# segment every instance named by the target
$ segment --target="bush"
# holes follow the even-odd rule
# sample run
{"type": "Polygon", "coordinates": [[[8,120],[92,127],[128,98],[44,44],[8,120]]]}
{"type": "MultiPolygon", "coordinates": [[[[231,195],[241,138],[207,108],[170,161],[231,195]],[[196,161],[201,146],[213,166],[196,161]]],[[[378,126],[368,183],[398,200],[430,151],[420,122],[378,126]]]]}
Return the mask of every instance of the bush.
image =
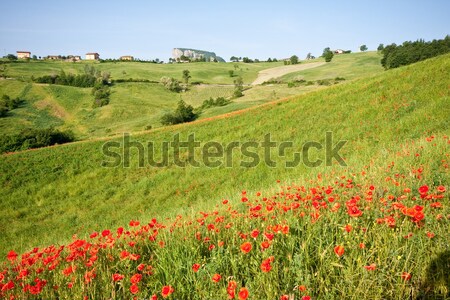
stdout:
{"type": "Polygon", "coordinates": [[[160,84],[161,84],[167,89],[173,92],[177,92],[177,93],[182,91],[182,88],[178,80],[177,80],[172,77],[169,77],[165,76],[160,79],[160,84]]]}
{"type": "Polygon", "coordinates": [[[43,147],[71,142],[75,140],[74,134],[70,131],[62,131],[56,130],[52,128],[44,129],[33,129],[29,128],[31,129],[26,129],[15,135],[3,136],[0,137],[0,153],[10,152],[43,147]]]}
{"type": "Polygon", "coordinates": [[[202,106],[199,108],[204,109],[205,109],[213,107],[224,106],[229,104],[230,102],[231,104],[231,100],[227,99],[223,97],[219,97],[215,99],[212,98],[212,97],[207,100],[204,100],[202,106]]]}
{"type": "Polygon", "coordinates": [[[194,120],[198,117],[198,115],[194,113],[194,109],[191,105],[187,105],[183,100],[180,100],[176,109],[173,113],[168,113],[162,116],[160,120],[163,126],[164,125],[172,125],[181,123],[190,122],[194,120]]]}
{"type": "Polygon", "coordinates": [[[8,112],[16,108],[18,108],[23,101],[18,98],[14,98],[14,99],[11,98],[7,95],[3,95],[0,100],[0,117],[6,117],[8,112]]]}

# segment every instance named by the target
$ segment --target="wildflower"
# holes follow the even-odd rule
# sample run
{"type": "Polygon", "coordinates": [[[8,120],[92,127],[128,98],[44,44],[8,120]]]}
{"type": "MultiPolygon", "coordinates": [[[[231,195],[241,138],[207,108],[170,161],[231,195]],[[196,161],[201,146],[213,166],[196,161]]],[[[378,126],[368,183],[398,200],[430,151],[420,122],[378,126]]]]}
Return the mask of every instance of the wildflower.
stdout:
{"type": "Polygon", "coordinates": [[[305,292],[307,288],[306,287],[305,285],[301,285],[298,287],[299,291],[304,292],[305,292]]]}
{"type": "Polygon", "coordinates": [[[412,275],[410,273],[406,272],[402,272],[401,277],[404,281],[409,281],[411,279],[412,275]]]}
{"type": "Polygon", "coordinates": [[[365,269],[369,271],[373,271],[376,270],[376,264],[373,263],[368,266],[364,266],[365,269]]]}
{"type": "Polygon", "coordinates": [[[280,295],[280,300],[289,300],[289,296],[287,295],[282,295],[281,297],[280,295]]]}
{"type": "Polygon", "coordinates": [[[130,281],[132,284],[136,284],[140,282],[142,278],[142,274],[134,274],[130,279],[130,281]]]}
{"type": "Polygon", "coordinates": [[[429,187],[426,185],[424,185],[420,187],[419,188],[418,190],[421,195],[426,194],[427,194],[428,190],[429,192],[429,187]]]}
{"type": "Polygon", "coordinates": [[[172,286],[168,285],[169,286],[163,286],[162,289],[161,294],[163,298],[167,298],[169,296],[174,292],[174,288],[172,286]]]}
{"type": "Polygon", "coordinates": [[[112,278],[114,282],[116,282],[121,280],[126,276],[116,273],[112,275],[112,278]]]}
{"type": "Polygon", "coordinates": [[[220,281],[221,277],[221,275],[216,273],[216,275],[215,273],[212,277],[212,281],[217,283],[218,282],[220,281]]]}
{"type": "Polygon", "coordinates": [[[266,273],[270,271],[272,267],[271,264],[272,261],[273,263],[274,257],[272,256],[267,259],[263,260],[263,261],[260,266],[261,270],[266,273]]]}
{"type": "Polygon", "coordinates": [[[139,289],[137,285],[136,284],[132,284],[130,287],[130,292],[133,294],[135,294],[139,292],[139,289]]]}
{"type": "Polygon", "coordinates": [[[254,229],[251,233],[251,235],[250,233],[251,237],[255,238],[255,239],[259,236],[260,232],[258,229],[254,229]]]}
{"type": "Polygon", "coordinates": [[[248,298],[249,294],[248,289],[244,287],[242,288],[241,288],[238,294],[239,300],[246,300],[248,298]]]}
{"type": "Polygon", "coordinates": [[[344,253],[345,251],[343,246],[339,245],[338,245],[334,247],[334,251],[337,256],[342,257],[340,256],[344,255],[344,253]]]}
{"type": "Polygon", "coordinates": [[[12,250],[8,252],[7,257],[7,258],[10,262],[14,262],[16,259],[18,255],[15,251],[12,250]]]}
{"type": "Polygon", "coordinates": [[[227,290],[228,298],[230,299],[234,299],[235,297],[235,290],[237,286],[237,283],[235,281],[231,281],[228,283],[227,290]]]}
{"type": "Polygon", "coordinates": [[[437,191],[443,193],[446,191],[446,187],[442,185],[441,185],[437,187],[437,191]]]}
{"type": "Polygon", "coordinates": [[[251,251],[252,247],[252,244],[249,242],[244,242],[240,247],[240,248],[243,253],[247,253],[251,251]]]}
{"type": "Polygon", "coordinates": [[[197,263],[195,263],[192,265],[192,269],[194,272],[198,272],[199,268],[200,270],[201,265],[197,263]]]}
{"type": "Polygon", "coordinates": [[[345,231],[348,233],[350,233],[352,230],[352,226],[349,224],[348,223],[345,227],[345,231]]]}

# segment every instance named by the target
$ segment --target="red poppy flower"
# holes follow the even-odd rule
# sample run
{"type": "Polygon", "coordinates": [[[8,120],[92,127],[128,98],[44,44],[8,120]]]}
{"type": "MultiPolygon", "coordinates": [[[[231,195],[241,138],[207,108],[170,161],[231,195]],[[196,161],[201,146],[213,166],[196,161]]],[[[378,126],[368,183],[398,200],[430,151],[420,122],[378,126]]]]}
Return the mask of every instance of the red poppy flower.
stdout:
{"type": "Polygon", "coordinates": [[[196,263],[194,263],[192,267],[192,269],[195,273],[196,272],[200,269],[201,265],[196,263]]]}
{"type": "Polygon", "coordinates": [[[373,271],[376,270],[376,264],[373,263],[368,266],[364,266],[365,269],[369,271],[373,271]]]}
{"type": "Polygon", "coordinates": [[[338,245],[334,247],[334,251],[337,256],[342,257],[340,256],[344,255],[344,253],[345,251],[343,246],[339,245],[338,245]]]}
{"type": "Polygon", "coordinates": [[[349,224],[348,223],[345,227],[345,231],[349,233],[351,232],[352,228],[353,227],[349,224]]]}
{"type": "Polygon", "coordinates": [[[218,282],[220,281],[221,277],[221,275],[216,273],[216,275],[215,273],[212,277],[212,281],[217,283],[218,282]]]}
{"type": "Polygon", "coordinates": [[[298,291],[305,292],[307,289],[305,285],[301,285],[297,288],[300,290],[298,291]]]}
{"type": "Polygon", "coordinates": [[[249,242],[244,242],[240,247],[240,248],[243,253],[247,253],[251,251],[252,247],[252,244],[249,242]]]}
{"type": "Polygon", "coordinates": [[[132,284],[130,287],[130,292],[133,294],[135,294],[139,292],[139,289],[137,285],[136,284],[132,284]]]}
{"type": "Polygon", "coordinates": [[[135,227],[140,225],[140,222],[135,220],[131,220],[129,224],[131,227],[135,227]]]}
{"type": "Polygon", "coordinates": [[[410,273],[406,272],[402,272],[401,277],[403,280],[408,281],[411,279],[412,275],[410,273]]]}
{"type": "Polygon", "coordinates": [[[116,273],[112,275],[112,278],[114,282],[116,282],[122,280],[124,277],[125,276],[117,273],[116,273]]]}
{"type": "Polygon", "coordinates": [[[249,294],[248,289],[244,287],[242,288],[241,288],[238,294],[239,300],[246,300],[248,298],[249,294]]]}
{"type": "Polygon", "coordinates": [[[250,235],[254,238],[257,238],[259,236],[260,232],[258,229],[254,229],[251,233],[250,235]]]}
{"type": "Polygon", "coordinates": [[[228,283],[227,290],[228,298],[230,299],[234,299],[235,297],[235,290],[237,286],[237,283],[235,281],[231,281],[228,283]]]}
{"type": "Polygon", "coordinates": [[[167,298],[169,296],[174,292],[174,288],[172,286],[168,285],[169,286],[163,286],[162,289],[161,294],[163,298],[167,298]]]}
{"type": "Polygon", "coordinates": [[[142,278],[142,274],[134,274],[130,279],[130,281],[132,284],[136,284],[140,282],[142,278]]]}
{"type": "Polygon", "coordinates": [[[442,193],[446,191],[446,187],[442,185],[441,185],[437,187],[437,191],[442,193]]]}
{"type": "Polygon", "coordinates": [[[266,273],[270,271],[272,266],[271,267],[271,262],[273,262],[274,258],[273,256],[272,256],[267,259],[263,260],[263,261],[260,266],[261,270],[266,273]]]}
{"type": "Polygon", "coordinates": [[[429,187],[426,185],[424,185],[420,187],[419,188],[418,190],[420,194],[425,194],[429,191],[429,187]]]}
{"type": "Polygon", "coordinates": [[[15,261],[18,255],[15,251],[11,250],[12,251],[9,251],[7,255],[7,259],[11,262],[15,261]]]}
{"type": "Polygon", "coordinates": [[[287,295],[282,295],[281,297],[280,295],[280,300],[289,300],[289,296],[287,295]]]}
{"type": "Polygon", "coordinates": [[[103,230],[102,232],[102,236],[105,237],[110,235],[111,234],[110,230],[103,230]]]}
{"type": "Polygon", "coordinates": [[[310,300],[311,298],[311,297],[307,295],[305,296],[304,296],[300,299],[305,300],[310,300]]]}

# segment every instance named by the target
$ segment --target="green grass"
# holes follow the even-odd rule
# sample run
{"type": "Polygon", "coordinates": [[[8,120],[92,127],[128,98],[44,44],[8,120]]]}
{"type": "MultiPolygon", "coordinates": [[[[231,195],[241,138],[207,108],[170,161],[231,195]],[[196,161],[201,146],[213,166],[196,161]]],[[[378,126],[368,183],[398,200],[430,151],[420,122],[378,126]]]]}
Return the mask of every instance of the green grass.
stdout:
{"type": "MultiPolygon", "coordinates": [[[[285,181],[312,178],[322,171],[328,173],[343,169],[339,166],[311,168],[301,165],[295,168],[284,168],[284,157],[276,157],[277,167],[271,168],[262,163],[254,168],[244,168],[240,166],[212,168],[178,167],[172,164],[165,168],[136,167],[136,151],[132,151],[132,166],[128,168],[111,168],[101,167],[107,159],[101,151],[104,140],[77,143],[1,156],[0,161],[1,210],[0,223],[2,233],[0,243],[3,255],[10,248],[21,251],[30,247],[65,241],[73,232],[82,235],[95,229],[114,226],[145,215],[163,217],[211,206],[218,199],[231,197],[243,189],[252,190],[268,187],[279,178],[285,181]]],[[[180,133],[182,141],[191,133],[195,133],[196,139],[203,144],[209,141],[216,141],[225,144],[235,141],[262,141],[265,134],[270,133],[274,141],[292,141],[295,146],[287,155],[300,150],[301,145],[307,141],[323,142],[326,131],[332,131],[334,140],[348,140],[341,152],[350,170],[359,170],[366,166],[371,166],[373,159],[378,158],[378,162],[385,158],[387,165],[406,140],[419,140],[425,135],[449,135],[449,78],[441,75],[450,67],[450,56],[446,55],[400,69],[385,72],[381,75],[332,87],[293,98],[289,100],[255,108],[206,122],[201,121],[162,129],[150,133],[133,135],[132,140],[146,144],[151,140],[158,146],[164,141],[171,141],[175,133],[180,133]]],[[[448,184],[448,174],[436,172],[433,166],[441,162],[431,156],[425,163],[431,164],[429,178],[436,184],[448,184]]],[[[122,111],[102,111],[103,117],[121,119],[127,113],[125,104],[122,111]]],[[[235,164],[240,160],[236,152],[232,159],[235,164]]],[[[410,164],[397,167],[410,170],[410,164]]],[[[380,165],[373,165],[374,169],[386,167],[380,165]]],[[[257,152],[262,156],[262,148],[257,152]]]]}
{"type": "Polygon", "coordinates": [[[324,79],[333,79],[337,77],[342,77],[348,80],[360,78],[366,76],[378,74],[384,71],[380,63],[381,58],[381,54],[376,52],[361,52],[359,53],[335,55],[331,62],[319,67],[298,72],[290,73],[279,78],[285,82],[303,79],[309,81],[314,81],[324,79]]]}

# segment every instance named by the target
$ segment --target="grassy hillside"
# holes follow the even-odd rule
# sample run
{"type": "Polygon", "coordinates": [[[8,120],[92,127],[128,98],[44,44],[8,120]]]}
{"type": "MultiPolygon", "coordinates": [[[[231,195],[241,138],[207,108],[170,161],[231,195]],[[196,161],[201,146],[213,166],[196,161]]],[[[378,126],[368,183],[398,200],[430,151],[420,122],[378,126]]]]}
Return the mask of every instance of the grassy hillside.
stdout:
{"type": "MultiPolygon", "coordinates": [[[[334,56],[331,62],[319,67],[298,72],[291,73],[283,76],[279,79],[286,82],[303,79],[308,81],[312,81],[324,79],[332,79],[338,77],[342,77],[348,80],[356,79],[367,74],[378,74],[383,72],[383,68],[379,66],[381,57],[380,53],[374,52],[358,52],[360,53],[334,55],[334,56]]],[[[321,59],[315,59],[320,61],[321,59]]]]}
{"type": "MultiPolygon", "coordinates": [[[[0,119],[0,127],[6,135],[15,133],[28,126],[40,128],[50,126],[73,130],[79,140],[118,134],[125,131],[130,132],[142,131],[149,126],[156,128],[161,126],[159,120],[163,114],[174,109],[181,98],[195,107],[200,106],[204,100],[214,97],[231,97],[233,90],[233,81],[236,77],[229,77],[228,70],[234,70],[236,75],[241,75],[246,83],[250,83],[256,78],[259,71],[264,69],[278,66],[283,63],[259,63],[255,64],[233,63],[222,64],[204,63],[161,65],[130,62],[105,63],[85,62],[75,63],[51,61],[32,61],[28,63],[16,63],[8,64],[7,75],[14,79],[0,80],[0,94],[8,94],[13,97],[22,96],[26,101],[22,107],[11,112],[9,117],[0,119]],[[167,91],[155,83],[118,83],[113,86],[111,100],[108,106],[93,109],[90,89],[86,89],[63,86],[51,86],[29,83],[31,76],[58,74],[62,69],[67,73],[82,73],[86,64],[93,65],[100,70],[110,72],[113,79],[144,79],[157,81],[163,76],[172,76],[181,80],[183,69],[189,69],[192,77],[190,81],[200,81],[208,84],[193,85],[188,92],[179,94],[167,91]]],[[[297,95],[320,88],[318,85],[289,88],[285,84],[252,87],[244,92],[244,97],[233,100],[232,104],[225,107],[215,108],[204,111],[200,118],[208,118],[212,116],[245,108],[293,95],[297,95]]],[[[349,72],[354,72],[354,77],[369,76],[383,70],[376,59],[362,59],[377,57],[374,53],[348,54],[343,61],[337,60],[321,68],[331,68],[332,72],[344,77],[349,72]],[[366,62],[365,69],[359,69],[362,62],[366,62]]]]}
{"type": "MultiPolygon", "coordinates": [[[[445,299],[450,296],[448,235],[450,210],[448,194],[450,174],[449,162],[450,128],[449,78],[443,75],[450,67],[450,54],[379,75],[215,118],[134,135],[130,139],[135,145],[129,156],[130,162],[111,166],[114,157],[102,152],[102,144],[109,142],[110,151],[119,151],[121,139],[83,142],[0,156],[0,205],[1,255],[8,253],[0,274],[0,296],[59,298],[125,299],[130,297],[192,299],[238,298],[273,299],[445,299]],[[145,145],[174,141],[174,135],[184,142],[192,133],[201,146],[214,141],[227,148],[234,143],[259,142],[211,160],[223,163],[213,167],[197,147],[192,157],[186,148],[169,152],[167,166],[151,167],[135,142],[145,145]],[[276,147],[267,152],[261,143],[269,133],[272,141],[293,143],[291,148],[276,147]],[[327,156],[338,143],[343,147],[337,152],[344,159],[327,161],[327,156]],[[284,164],[292,159],[295,151],[304,159],[293,168],[284,164]],[[180,167],[175,157],[185,161],[195,159],[199,165],[180,167]],[[246,166],[255,156],[267,162],[246,166]]],[[[162,151],[156,150],[156,159],[162,158],[162,151]]]]}
{"type": "MultiPolygon", "coordinates": [[[[449,135],[449,79],[442,75],[450,66],[450,56],[448,55],[400,69],[386,72],[376,77],[333,87],[288,100],[225,116],[209,122],[199,122],[167,128],[150,133],[132,136],[132,140],[146,144],[152,140],[159,148],[163,141],[172,141],[174,134],[179,134],[182,141],[192,132],[202,145],[210,141],[217,141],[225,145],[231,142],[262,141],[269,132],[273,141],[292,141],[295,146],[286,153],[288,158],[307,141],[323,142],[327,131],[332,131],[334,141],[348,140],[341,154],[346,159],[347,169],[338,166],[309,168],[302,164],[294,168],[285,168],[284,163],[287,158],[276,156],[277,167],[270,167],[262,163],[253,168],[239,167],[240,155],[237,151],[228,162],[235,162],[232,167],[223,166],[211,168],[205,166],[180,168],[172,163],[162,168],[155,168],[148,165],[138,169],[136,151],[131,151],[131,167],[105,168],[109,158],[102,154],[102,146],[106,140],[78,143],[2,156],[0,160],[1,210],[0,222],[2,233],[0,243],[3,253],[10,248],[21,250],[37,245],[43,245],[63,240],[73,233],[83,234],[95,229],[112,226],[141,215],[164,216],[189,212],[195,207],[209,206],[212,200],[233,196],[242,189],[252,190],[271,186],[274,181],[316,177],[318,173],[346,169],[351,172],[367,166],[374,172],[373,179],[380,183],[385,179],[377,177],[377,170],[388,165],[407,140],[418,143],[426,135],[449,135]]],[[[438,170],[441,154],[430,153],[415,163],[416,168],[423,164],[429,165],[428,178],[437,184],[448,184],[448,174],[438,170]]],[[[405,171],[412,167],[407,163],[398,167],[405,171]]],[[[261,156],[264,150],[258,147],[257,151],[261,156]]],[[[182,150],[182,158],[187,156],[186,150],[182,150]]],[[[323,151],[318,151],[319,158],[323,158],[323,151]]],[[[196,157],[200,155],[197,148],[196,157]]]]}

